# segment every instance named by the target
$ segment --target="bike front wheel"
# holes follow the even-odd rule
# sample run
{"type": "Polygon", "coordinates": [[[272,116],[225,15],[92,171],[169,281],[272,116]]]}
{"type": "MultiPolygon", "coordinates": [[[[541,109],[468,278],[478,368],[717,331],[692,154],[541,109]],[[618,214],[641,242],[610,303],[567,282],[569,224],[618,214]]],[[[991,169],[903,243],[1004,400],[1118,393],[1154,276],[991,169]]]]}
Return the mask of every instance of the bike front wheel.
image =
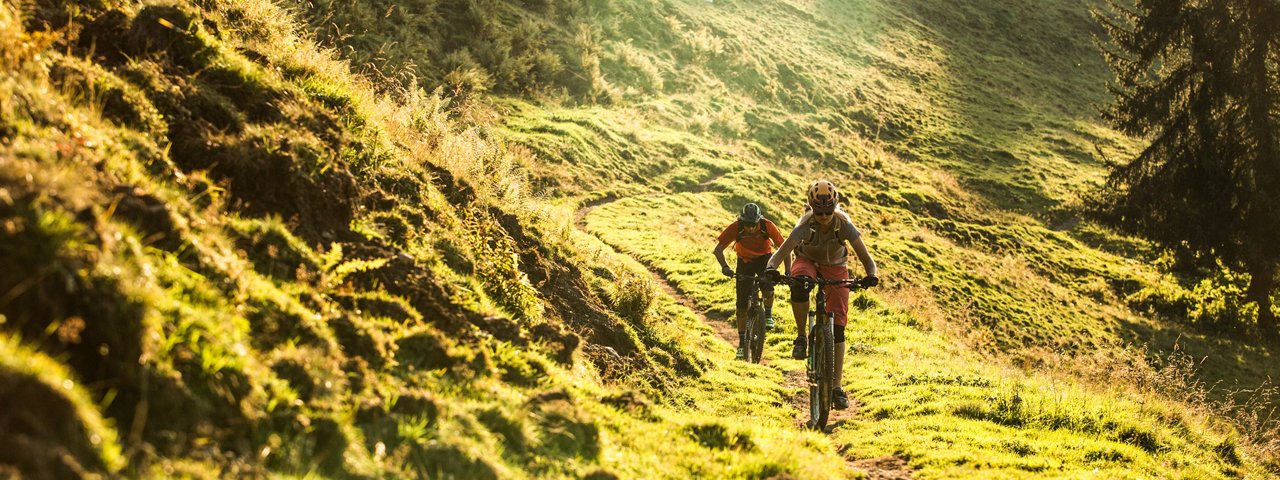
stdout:
{"type": "Polygon", "coordinates": [[[810,409],[811,417],[810,426],[815,429],[821,430],[826,427],[833,402],[832,391],[834,383],[834,365],[835,360],[833,328],[829,318],[820,318],[811,337],[810,355],[815,377],[810,389],[810,409]]]}
{"type": "Polygon", "coordinates": [[[759,305],[755,305],[748,311],[747,328],[747,333],[748,345],[746,349],[748,361],[755,363],[760,363],[762,359],[766,333],[763,310],[759,305]]]}

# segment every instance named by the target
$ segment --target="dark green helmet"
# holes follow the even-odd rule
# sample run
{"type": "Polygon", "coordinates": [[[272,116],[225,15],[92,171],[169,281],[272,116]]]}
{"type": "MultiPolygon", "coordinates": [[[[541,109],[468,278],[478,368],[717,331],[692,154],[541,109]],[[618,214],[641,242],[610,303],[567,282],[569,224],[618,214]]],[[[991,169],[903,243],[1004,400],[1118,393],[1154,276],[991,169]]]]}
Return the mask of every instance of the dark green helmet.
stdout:
{"type": "Polygon", "coordinates": [[[743,223],[758,223],[762,217],[762,213],[760,207],[754,203],[748,203],[743,206],[738,219],[743,223]]]}

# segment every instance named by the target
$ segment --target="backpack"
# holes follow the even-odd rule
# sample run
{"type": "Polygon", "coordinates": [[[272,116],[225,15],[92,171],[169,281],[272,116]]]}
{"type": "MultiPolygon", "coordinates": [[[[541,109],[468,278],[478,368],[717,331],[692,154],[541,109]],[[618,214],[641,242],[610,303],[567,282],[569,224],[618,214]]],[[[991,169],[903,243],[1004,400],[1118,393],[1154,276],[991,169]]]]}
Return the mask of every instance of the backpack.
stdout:
{"type": "MultiPolygon", "coordinates": [[[[816,239],[818,232],[816,221],[810,220],[808,223],[810,233],[807,239],[802,242],[805,244],[812,244],[816,239]]],[[[844,244],[849,240],[843,237],[843,230],[840,223],[834,222],[836,241],[846,248],[846,254],[847,252],[847,248],[844,244]]],[[[844,215],[837,215],[839,218],[839,222],[844,222],[847,217],[844,215]]],[[[809,212],[810,208],[806,203],[805,208],[805,213],[809,212]]],[[[838,213],[842,213],[842,210],[837,210],[838,213]]]]}

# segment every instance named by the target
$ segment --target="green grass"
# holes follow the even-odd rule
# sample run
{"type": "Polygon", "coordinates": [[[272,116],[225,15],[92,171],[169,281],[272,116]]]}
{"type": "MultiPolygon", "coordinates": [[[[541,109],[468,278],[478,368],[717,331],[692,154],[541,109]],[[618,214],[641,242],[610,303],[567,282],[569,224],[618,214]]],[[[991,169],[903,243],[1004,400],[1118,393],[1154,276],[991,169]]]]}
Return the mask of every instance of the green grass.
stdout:
{"type": "MultiPolygon", "coordinates": [[[[851,199],[849,206],[888,279],[887,302],[925,328],[1009,363],[1091,385],[1090,357],[1117,357],[1145,363],[1130,347],[1141,346],[1153,357],[1188,354],[1200,362],[1191,383],[1226,383],[1208,397],[1230,400],[1232,388],[1265,385],[1267,373],[1276,367],[1269,351],[1187,330],[1178,317],[1193,321],[1208,310],[1230,317],[1232,307],[1217,294],[1234,287],[1219,280],[1195,286],[1167,273],[1168,260],[1139,241],[1119,237],[1077,217],[1078,193],[1100,180],[1103,170],[1092,152],[1098,147],[1114,158],[1134,151],[1134,143],[1100,125],[1093,110],[1106,101],[1104,64],[1086,40],[1092,27],[1085,6],[1007,2],[978,6],[916,2],[862,2],[836,14],[823,1],[709,4],[674,2],[652,6],[620,7],[638,24],[645,15],[668,15],[662,36],[605,14],[591,19],[607,33],[601,43],[623,42],[658,59],[666,88],[618,106],[577,108],[593,125],[626,125],[591,135],[596,150],[583,152],[578,139],[570,154],[535,147],[556,175],[577,172],[555,192],[573,192],[583,180],[608,182],[578,196],[584,204],[596,204],[603,190],[623,199],[593,208],[584,220],[587,230],[658,271],[700,307],[720,317],[730,314],[732,291],[718,275],[709,251],[715,235],[742,202],[757,201],[787,225],[797,213],[798,193],[806,178],[833,177],[851,199]],[[637,122],[658,136],[668,129],[695,132],[699,138],[684,161],[671,162],[669,153],[634,133],[637,122]],[[706,151],[733,152],[732,161],[715,171],[701,166],[706,151]],[[604,160],[616,151],[654,152],[630,165],[604,160]],[[660,164],[666,173],[629,181],[625,172],[660,164]],[[1227,347],[1234,355],[1213,353],[1227,347]]],[[[527,132],[554,132],[574,116],[553,105],[548,115],[520,108],[504,121],[510,140],[535,145],[545,142],[527,132]]],[[[777,355],[785,352],[784,338],[773,338],[777,355]]],[[[1196,462],[1168,461],[1196,472],[1196,462]]]]}
{"type": "MultiPolygon", "coordinates": [[[[1104,175],[1094,151],[1119,159],[1138,147],[1099,123],[1094,110],[1106,100],[1106,69],[1090,42],[1089,5],[1064,1],[652,1],[481,1],[294,5],[293,14],[272,2],[85,3],[64,29],[59,6],[0,7],[1,97],[0,139],[0,268],[1,375],[66,408],[27,418],[89,475],[367,477],[372,476],[762,478],[850,478],[852,460],[896,456],[919,477],[1264,477],[1274,465],[1274,424],[1242,421],[1212,402],[1235,399],[1240,411],[1274,409],[1274,397],[1232,395],[1234,389],[1258,387],[1277,366],[1273,350],[1195,329],[1242,322],[1249,308],[1231,300],[1241,278],[1229,271],[1198,282],[1170,273],[1173,261],[1139,239],[1124,238],[1078,217],[1079,194],[1104,175]],[[741,364],[698,315],[659,288],[654,271],[716,321],[731,314],[732,289],[710,256],[714,237],[745,201],[757,201],[784,230],[795,220],[806,183],[821,176],[837,181],[881,268],[884,288],[855,298],[845,383],[860,409],[830,435],[799,430],[786,373],[803,369],[787,355],[793,327],[783,304],[762,366],[741,364]]],[[[1,463],[33,475],[46,471],[6,458],[1,463]]]]}
{"type": "Polygon", "coordinates": [[[873,316],[889,318],[889,322],[863,317],[850,340],[870,345],[869,353],[855,356],[846,371],[855,372],[846,382],[864,404],[866,419],[837,435],[863,456],[894,454],[910,459],[923,475],[938,477],[969,476],[985,471],[1000,471],[1001,475],[1035,477],[1044,476],[1078,477],[1098,470],[1102,476],[1139,478],[1176,470],[1190,477],[1231,477],[1243,472],[1239,463],[1214,448],[1227,439],[1204,418],[1188,417],[1176,403],[1128,394],[1122,390],[1104,389],[1050,376],[1025,376],[1015,371],[981,366],[976,358],[942,354],[947,347],[905,325],[895,325],[891,315],[876,312],[873,316]],[[880,343],[887,335],[895,341],[880,343]]]}
{"type": "MultiPolygon", "coordinates": [[[[852,314],[849,341],[853,348],[846,366],[846,389],[863,404],[856,419],[842,426],[833,437],[858,459],[894,455],[905,458],[925,478],[986,475],[1039,477],[1046,474],[1071,478],[1100,469],[1104,476],[1139,477],[1176,469],[1192,476],[1232,477],[1241,471],[1234,448],[1221,455],[1215,448],[1228,438],[1215,423],[1167,398],[1099,385],[1049,370],[1024,372],[1012,367],[985,366],[989,360],[949,341],[948,333],[960,327],[957,320],[923,318],[925,314],[938,312],[912,304],[913,312],[900,304],[923,292],[903,286],[891,288],[889,302],[870,296],[853,299],[867,311],[852,314]],[[1147,430],[1153,425],[1173,425],[1166,429],[1147,430]]],[[[731,315],[732,288],[719,274],[708,246],[719,228],[733,219],[714,194],[678,194],[621,200],[593,209],[586,219],[587,230],[662,272],[677,288],[717,317],[731,315]],[[714,217],[695,212],[725,212],[714,217]]],[[[778,370],[802,370],[801,362],[785,359],[795,332],[788,313],[779,313],[781,330],[770,333],[766,358],[778,370]]],[[[1001,299],[1006,305],[1034,304],[1035,300],[1018,300],[1029,289],[1017,284],[1001,299]]],[[[1020,265],[1006,264],[978,278],[1009,278],[1000,271],[1016,270],[1020,265]]],[[[1088,343],[1090,332],[1067,332],[1060,337],[1088,343]]],[[[1082,354],[1096,350],[1083,345],[1061,345],[1082,354]]],[[[1028,325],[1003,326],[1011,331],[1027,331],[1028,325]]],[[[930,271],[944,271],[945,265],[934,265],[930,271]]],[[[770,374],[778,383],[781,374],[770,374]]]]}
{"type": "MultiPolygon", "coordinates": [[[[688,311],[654,292],[644,269],[571,229],[544,237],[558,227],[521,177],[532,153],[494,140],[487,125],[452,119],[438,96],[405,93],[395,102],[299,37],[278,10],[263,1],[232,5],[120,6],[120,10],[86,9],[83,19],[105,56],[89,59],[71,42],[41,53],[70,72],[51,76],[31,51],[11,62],[2,91],[32,101],[0,105],[5,162],[0,209],[7,235],[0,260],[12,274],[3,284],[5,375],[41,388],[10,391],[20,403],[48,394],[68,400],[65,410],[5,409],[37,428],[59,429],[64,435],[39,438],[87,475],[186,476],[352,476],[579,477],[591,474],[758,477],[784,472],[817,477],[839,462],[819,436],[791,428],[788,411],[759,399],[778,395],[771,381],[711,362],[732,355],[688,311]],[[563,274],[557,265],[584,264],[591,254],[597,268],[563,274]],[[177,42],[173,57],[158,54],[151,40],[177,42]],[[722,414],[713,419],[688,407],[695,403],[722,414]],[[566,283],[570,288],[551,292],[547,281],[566,283]],[[578,353],[579,337],[593,342],[578,353]]],[[[8,457],[4,465],[35,476],[61,467],[30,464],[8,457]]],[[[8,49],[31,35],[6,22],[8,49]]],[[[674,134],[672,148],[692,137],[674,134]]]]}
{"type": "Polygon", "coordinates": [[[0,337],[0,380],[5,386],[2,402],[7,405],[3,421],[7,426],[4,462],[35,474],[54,476],[73,475],[98,471],[112,473],[120,471],[126,463],[118,436],[111,421],[100,416],[99,407],[66,367],[57,361],[26,346],[15,337],[0,337]],[[54,417],[57,423],[42,424],[31,420],[46,415],[54,417]],[[39,405],[22,404],[39,400],[39,405]]]}

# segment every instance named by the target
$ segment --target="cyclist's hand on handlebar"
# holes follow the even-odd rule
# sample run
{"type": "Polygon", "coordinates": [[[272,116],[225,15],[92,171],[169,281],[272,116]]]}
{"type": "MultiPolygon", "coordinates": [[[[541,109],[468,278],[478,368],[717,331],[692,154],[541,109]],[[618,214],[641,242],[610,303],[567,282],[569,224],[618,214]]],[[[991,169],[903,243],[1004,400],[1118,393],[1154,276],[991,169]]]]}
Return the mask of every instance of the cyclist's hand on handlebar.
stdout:
{"type": "Polygon", "coordinates": [[[863,286],[868,288],[876,286],[879,284],[879,280],[877,276],[873,275],[870,275],[863,278],[859,283],[863,286]]]}
{"type": "Polygon", "coordinates": [[[732,277],[734,276],[734,272],[730,267],[726,266],[722,266],[722,273],[727,277],[732,277]]]}
{"type": "Polygon", "coordinates": [[[776,268],[767,268],[764,272],[764,277],[767,282],[771,284],[776,284],[781,282],[782,277],[776,268]]]}

